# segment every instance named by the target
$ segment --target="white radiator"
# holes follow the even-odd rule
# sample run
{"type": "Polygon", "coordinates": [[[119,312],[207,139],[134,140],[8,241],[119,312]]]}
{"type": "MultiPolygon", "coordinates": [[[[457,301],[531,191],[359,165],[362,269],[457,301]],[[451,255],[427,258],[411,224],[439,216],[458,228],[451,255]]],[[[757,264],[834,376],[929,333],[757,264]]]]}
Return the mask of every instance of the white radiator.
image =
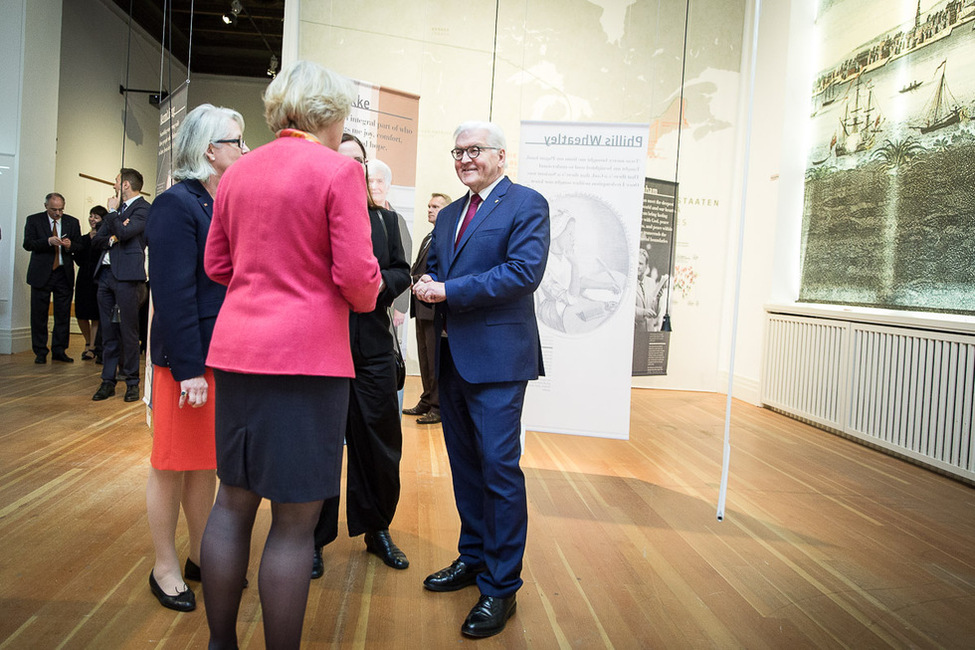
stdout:
{"type": "Polygon", "coordinates": [[[814,317],[768,313],[762,392],[762,403],[774,409],[870,443],[967,480],[975,480],[975,336],[814,317]]]}

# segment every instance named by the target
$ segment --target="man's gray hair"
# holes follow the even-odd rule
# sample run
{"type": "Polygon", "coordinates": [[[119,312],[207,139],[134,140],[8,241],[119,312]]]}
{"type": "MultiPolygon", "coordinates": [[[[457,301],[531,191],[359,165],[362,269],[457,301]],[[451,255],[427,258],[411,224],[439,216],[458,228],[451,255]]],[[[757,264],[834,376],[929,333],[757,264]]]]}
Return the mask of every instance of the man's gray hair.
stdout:
{"type": "Polygon", "coordinates": [[[496,147],[500,149],[506,149],[506,141],[504,133],[500,126],[492,122],[482,121],[468,121],[459,125],[454,133],[454,140],[456,140],[460,135],[472,131],[477,131],[481,130],[486,131],[488,135],[487,140],[484,144],[487,146],[496,147]]]}
{"type": "MultiPolygon", "coordinates": [[[[206,157],[208,145],[215,140],[224,139],[230,136],[229,125],[231,121],[236,122],[243,134],[244,120],[240,113],[232,109],[214,106],[210,104],[202,104],[188,113],[179,128],[174,141],[173,178],[178,181],[194,179],[202,182],[217,173],[206,157]]],[[[237,146],[232,144],[222,146],[237,146]]]]}

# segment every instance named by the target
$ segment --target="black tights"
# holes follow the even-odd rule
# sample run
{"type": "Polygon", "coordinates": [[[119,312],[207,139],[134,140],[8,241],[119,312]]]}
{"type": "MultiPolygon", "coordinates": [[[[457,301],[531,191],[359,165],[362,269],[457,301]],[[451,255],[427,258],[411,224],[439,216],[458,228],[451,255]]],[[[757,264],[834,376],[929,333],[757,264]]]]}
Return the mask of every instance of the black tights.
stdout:
{"type": "MultiPolygon", "coordinates": [[[[304,503],[271,503],[272,521],[261,559],[258,582],[263,616],[265,644],[268,649],[299,647],[308,592],[313,552],[313,533],[323,501],[304,503]]],[[[211,649],[237,648],[236,623],[248,561],[252,529],[261,497],[245,489],[221,484],[203,536],[201,555],[201,566],[211,649]]]]}

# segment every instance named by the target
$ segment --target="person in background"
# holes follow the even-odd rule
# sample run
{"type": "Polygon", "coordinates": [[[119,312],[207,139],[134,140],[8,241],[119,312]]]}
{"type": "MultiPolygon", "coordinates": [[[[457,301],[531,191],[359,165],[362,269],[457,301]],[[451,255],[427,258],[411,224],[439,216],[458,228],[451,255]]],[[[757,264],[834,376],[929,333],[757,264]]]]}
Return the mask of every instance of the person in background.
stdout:
{"type": "MultiPolygon", "coordinates": [[[[402,433],[398,406],[394,343],[389,314],[393,299],[410,285],[409,268],[399,237],[396,212],[378,207],[367,194],[373,253],[379,262],[383,283],[374,311],[350,315],[350,340],[355,376],[352,380],[345,437],[348,458],[346,503],[348,532],[351,537],[363,534],[367,550],[378,556],[390,567],[403,570],[409,566],[407,557],[392,540],[389,530],[400,495],[399,465],[402,454],[402,433]]],[[[315,531],[315,546],[312,578],[322,577],[324,570],[321,548],[337,537],[339,496],[325,500],[315,531]]],[[[359,162],[366,179],[365,148],[355,136],[345,133],[337,152],[359,162]]]]}
{"type": "MultiPolygon", "coordinates": [[[[372,159],[366,161],[368,182],[371,196],[378,206],[394,212],[397,216],[403,249],[407,260],[412,259],[412,239],[409,228],[405,218],[393,208],[388,199],[388,195],[392,185],[392,171],[388,164],[378,159],[372,159]]],[[[400,330],[406,320],[406,315],[410,305],[410,296],[408,290],[397,296],[393,304],[392,315],[392,322],[394,329],[394,334],[405,349],[406,343],[406,332],[400,330]]],[[[404,390],[400,389],[398,393],[398,410],[403,408],[404,390]]]]}
{"type": "Polygon", "coordinates": [[[439,348],[441,413],[457,508],[460,518],[459,557],[449,566],[426,577],[424,588],[437,592],[453,591],[476,584],[481,595],[460,629],[463,635],[478,638],[499,634],[515,611],[527,533],[528,515],[524,474],[519,466],[521,419],[527,383],[543,373],[542,354],[532,295],[542,280],[550,248],[549,204],[537,191],[511,182],[504,174],[506,155],[504,134],[495,123],[469,122],[457,127],[452,155],[458,177],[471,191],[439,212],[428,255],[429,272],[414,284],[413,293],[422,301],[436,304],[435,325],[439,348]]]}
{"type": "Polygon", "coordinates": [[[66,354],[70,336],[70,313],[72,293],[74,282],[74,266],[71,256],[72,249],[79,246],[81,238],[80,224],[77,219],[64,213],[65,199],[60,193],[52,192],[45,197],[45,211],[27,216],[25,223],[23,248],[31,252],[26,281],[31,287],[31,300],[30,317],[32,348],[35,354],[35,364],[46,364],[48,352],[48,316],[53,293],[54,328],[52,333],[50,350],[53,360],[70,363],[74,360],[66,354]]]}
{"type": "Polygon", "coordinates": [[[360,164],[336,152],[356,92],[352,82],[310,61],[298,61],[284,68],[264,90],[265,118],[277,138],[241,158],[221,178],[205,253],[205,272],[228,290],[216,322],[206,364],[213,368],[218,399],[215,405],[217,472],[221,484],[205,530],[200,557],[211,649],[237,648],[236,621],[249,558],[253,525],[262,499],[270,500],[271,524],[260,560],[259,591],[266,647],[299,648],[310,580],[316,525],[324,500],[338,495],[350,384],[354,369],[349,338],[349,312],[372,312],[381,289],[382,276],[372,250],[365,180],[360,164]]]}
{"type": "MultiPolygon", "coordinates": [[[[436,357],[436,340],[433,326],[434,314],[434,307],[417,299],[410,293],[410,316],[415,318],[418,357],[421,380],[423,389],[418,403],[413,407],[402,410],[404,414],[421,416],[415,421],[419,424],[435,424],[441,422],[437,373],[435,365],[436,357]]],[[[427,272],[427,259],[432,236],[432,230],[422,241],[415,261],[411,269],[411,278],[414,283],[427,272]]],[[[428,202],[428,222],[435,226],[438,212],[452,201],[448,195],[440,193],[433,193],[428,202]]]]}
{"type": "Polygon", "coordinates": [[[195,594],[185,585],[174,542],[181,504],[189,532],[189,550],[185,565],[185,580],[201,580],[200,549],[203,533],[214,498],[216,459],[214,436],[214,378],[206,359],[215,322],[227,288],[211,280],[204,271],[204,253],[219,181],[226,170],[247,151],[242,135],[245,121],[237,111],[204,104],[187,113],[174,140],[173,178],[178,182],[157,197],[150,210],[146,228],[153,313],[151,335],[153,441],[146,498],[149,525],[155,551],[155,563],[149,577],[150,590],[163,607],[186,612],[196,608],[195,594]]]}
{"type": "Polygon", "coordinates": [[[135,169],[122,168],[115,179],[116,195],[109,198],[107,204],[109,210],[92,241],[92,247],[101,253],[95,272],[103,347],[102,383],[93,396],[92,401],[102,401],[115,394],[116,374],[126,382],[125,402],[139,401],[139,375],[140,357],[139,334],[139,308],[146,298],[145,241],[144,231],[150,204],[140,194],[143,184],[143,175],[135,169]]]}
{"type": "Polygon", "coordinates": [[[97,204],[90,210],[88,219],[90,231],[81,238],[82,245],[73,254],[74,261],[78,266],[75,289],[75,316],[85,341],[85,349],[81,356],[81,360],[91,360],[101,357],[101,346],[99,332],[99,314],[97,300],[97,285],[94,278],[94,273],[100,253],[92,248],[91,242],[108,210],[97,204]]]}

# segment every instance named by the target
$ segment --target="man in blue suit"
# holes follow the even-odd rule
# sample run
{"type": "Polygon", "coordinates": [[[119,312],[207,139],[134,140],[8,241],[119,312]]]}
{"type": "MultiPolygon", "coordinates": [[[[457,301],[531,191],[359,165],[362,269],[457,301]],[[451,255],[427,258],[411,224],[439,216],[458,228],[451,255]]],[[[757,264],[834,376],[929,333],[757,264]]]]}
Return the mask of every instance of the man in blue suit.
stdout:
{"type": "Polygon", "coordinates": [[[465,636],[487,637],[501,632],[515,610],[515,594],[523,582],[520,577],[527,533],[527,502],[524,477],[519,465],[521,418],[527,383],[544,373],[532,294],[541,282],[548,255],[550,239],[548,203],[538,192],[511,182],[504,174],[506,154],[504,133],[493,123],[467,122],[456,128],[453,154],[457,176],[471,191],[439,212],[428,255],[428,273],[413,285],[418,299],[436,304],[434,326],[437,333],[441,415],[460,521],[459,556],[450,566],[427,577],[423,586],[432,591],[454,591],[476,583],[482,594],[460,629],[465,636]]]}
{"type": "Polygon", "coordinates": [[[97,296],[103,341],[103,356],[102,383],[91,399],[98,402],[115,394],[116,374],[126,382],[125,402],[137,401],[139,397],[139,308],[147,296],[145,261],[145,228],[150,205],[140,194],[143,184],[142,174],[133,169],[122,168],[115,181],[116,195],[108,199],[109,212],[91,243],[92,247],[105,252],[96,266],[95,275],[98,282],[97,296]],[[113,318],[117,306],[119,317],[113,318]]]}

